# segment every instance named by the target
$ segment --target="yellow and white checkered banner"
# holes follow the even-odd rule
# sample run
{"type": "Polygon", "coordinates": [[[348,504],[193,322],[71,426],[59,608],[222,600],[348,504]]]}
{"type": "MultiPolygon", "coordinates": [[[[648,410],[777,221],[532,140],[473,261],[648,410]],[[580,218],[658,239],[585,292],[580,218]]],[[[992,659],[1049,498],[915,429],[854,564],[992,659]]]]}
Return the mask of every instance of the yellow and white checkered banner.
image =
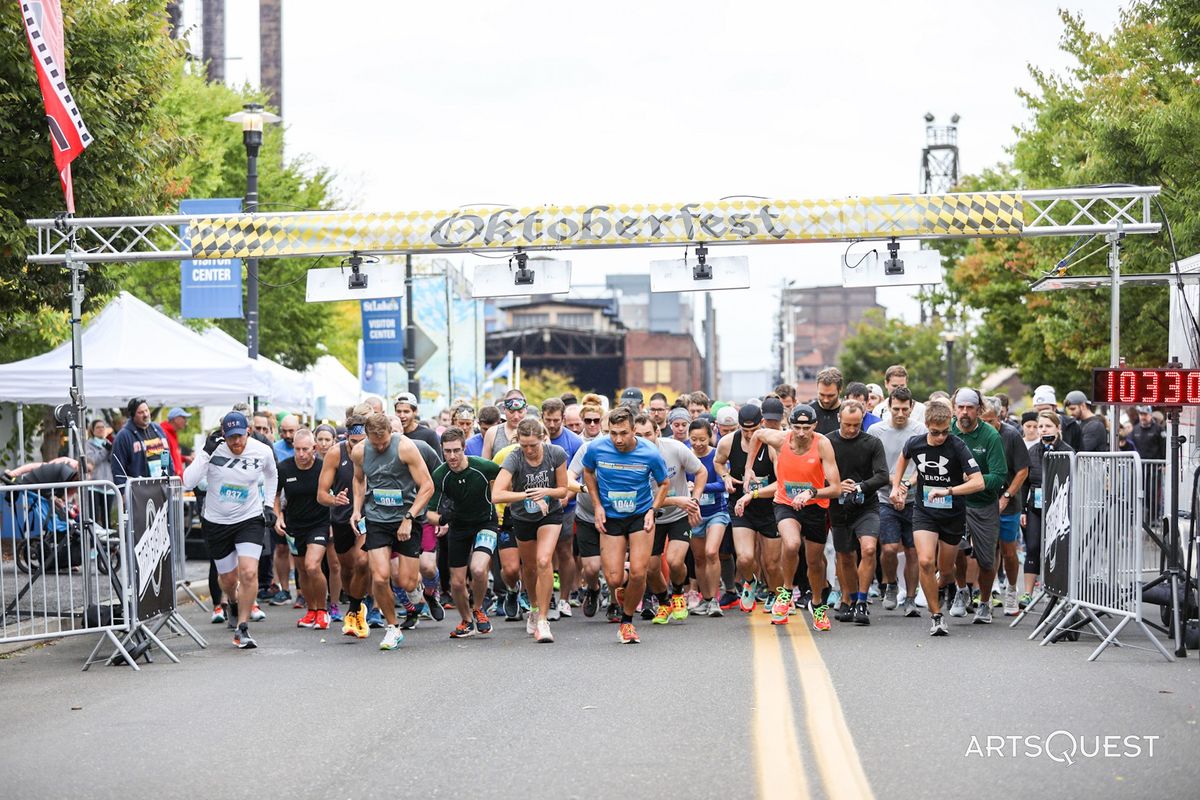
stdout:
{"type": "Polygon", "coordinates": [[[362,253],[415,253],[554,248],[597,248],[696,243],[776,243],[909,237],[1020,236],[1023,227],[1021,194],[1010,191],[937,195],[887,196],[815,201],[736,199],[708,203],[464,208],[456,210],[387,213],[323,212],[248,214],[194,218],[187,227],[195,259],[240,258],[362,253]]]}

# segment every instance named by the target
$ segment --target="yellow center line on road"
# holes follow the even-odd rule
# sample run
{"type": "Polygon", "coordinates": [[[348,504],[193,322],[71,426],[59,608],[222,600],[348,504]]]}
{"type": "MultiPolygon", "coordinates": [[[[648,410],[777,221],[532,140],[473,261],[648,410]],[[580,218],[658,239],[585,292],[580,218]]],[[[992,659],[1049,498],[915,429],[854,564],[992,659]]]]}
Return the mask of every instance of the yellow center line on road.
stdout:
{"type": "Polygon", "coordinates": [[[803,692],[812,750],[815,754],[827,797],[831,800],[868,800],[874,797],[860,760],[829,673],[802,613],[798,612],[793,615],[785,637],[790,640],[798,668],[800,682],[803,692]]]}
{"type": "Polygon", "coordinates": [[[782,648],[775,628],[760,613],[751,614],[750,626],[753,649],[754,683],[753,747],[758,787],[758,796],[767,800],[779,798],[794,798],[805,800],[810,797],[800,749],[782,648]]]}

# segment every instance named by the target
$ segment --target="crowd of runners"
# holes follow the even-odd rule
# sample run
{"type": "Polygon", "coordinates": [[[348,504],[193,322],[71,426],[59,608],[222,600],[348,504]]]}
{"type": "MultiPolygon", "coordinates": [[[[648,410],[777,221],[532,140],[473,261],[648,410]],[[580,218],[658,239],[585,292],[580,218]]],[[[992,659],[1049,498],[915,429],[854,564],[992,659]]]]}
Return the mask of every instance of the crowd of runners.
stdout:
{"type": "MultiPolygon", "coordinates": [[[[799,617],[822,633],[842,624],[869,626],[873,611],[911,619],[927,615],[930,636],[949,634],[948,616],[988,625],[994,611],[1013,616],[1029,601],[1040,570],[1041,458],[1046,451],[1085,447],[1104,423],[1081,394],[1073,391],[1060,411],[1052,386],[1038,387],[1031,411],[1011,417],[1007,398],[985,396],[971,387],[914,398],[903,365],[887,369],[883,385],[845,382],[836,368],[822,370],[807,403],[787,384],[738,406],[713,402],[701,391],[675,399],[626,388],[612,408],[597,395],[550,397],[535,407],[516,389],[493,406],[458,405],[437,425],[419,422],[417,398],[402,393],[387,411],[378,397],[349,409],[340,424],[305,427],[285,416],[279,440],[245,408],[229,411],[183,472],[183,484],[203,496],[202,527],[212,560],[213,623],[227,623],[239,648],[256,647],[248,624],[266,618],[261,606],[293,604],[288,581],[294,573],[299,627],[324,630],[340,622],[343,635],[366,640],[381,627],[380,650],[394,650],[423,620],[442,621],[451,610],[450,638],[488,636],[498,621],[523,622],[531,639],[548,644],[564,618],[600,618],[614,624],[622,644],[641,641],[634,620],[665,626],[698,616],[764,612],[778,626],[799,617]]],[[[1150,409],[1137,409],[1143,429],[1150,409]]]]}

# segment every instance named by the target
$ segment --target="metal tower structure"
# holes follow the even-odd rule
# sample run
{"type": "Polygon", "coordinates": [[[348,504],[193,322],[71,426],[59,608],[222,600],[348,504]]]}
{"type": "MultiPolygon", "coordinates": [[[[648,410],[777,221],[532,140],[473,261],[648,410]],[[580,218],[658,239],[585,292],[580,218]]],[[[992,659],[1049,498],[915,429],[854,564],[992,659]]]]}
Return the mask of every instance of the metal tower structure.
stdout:
{"type": "Polygon", "coordinates": [[[959,153],[957,141],[957,125],[961,117],[956,113],[951,116],[949,125],[936,125],[934,115],[928,111],[924,117],[926,124],[926,142],[922,152],[920,182],[920,191],[925,194],[938,194],[951,191],[959,182],[959,153]]]}

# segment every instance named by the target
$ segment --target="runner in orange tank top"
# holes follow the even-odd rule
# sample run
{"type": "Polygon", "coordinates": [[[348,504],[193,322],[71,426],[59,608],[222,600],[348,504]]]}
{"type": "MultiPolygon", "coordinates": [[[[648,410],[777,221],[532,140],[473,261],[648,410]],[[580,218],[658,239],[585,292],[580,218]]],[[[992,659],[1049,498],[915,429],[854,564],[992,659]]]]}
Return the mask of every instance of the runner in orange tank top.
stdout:
{"type": "MultiPolygon", "coordinates": [[[[774,498],[774,510],[779,537],[761,539],[764,557],[776,593],[771,608],[772,624],[787,624],[792,604],[790,581],[796,571],[802,539],[804,543],[808,575],[814,595],[812,614],[815,628],[820,631],[830,630],[827,612],[829,588],[826,584],[824,548],[826,537],[826,517],[829,500],[840,493],[840,477],[832,447],[826,437],[814,431],[816,416],[811,406],[798,403],[789,415],[790,431],[758,430],[753,436],[747,463],[752,464],[762,446],[766,445],[778,453],[775,465],[777,486],[774,498]]],[[[748,468],[745,480],[752,480],[753,476],[748,468]]]]}

